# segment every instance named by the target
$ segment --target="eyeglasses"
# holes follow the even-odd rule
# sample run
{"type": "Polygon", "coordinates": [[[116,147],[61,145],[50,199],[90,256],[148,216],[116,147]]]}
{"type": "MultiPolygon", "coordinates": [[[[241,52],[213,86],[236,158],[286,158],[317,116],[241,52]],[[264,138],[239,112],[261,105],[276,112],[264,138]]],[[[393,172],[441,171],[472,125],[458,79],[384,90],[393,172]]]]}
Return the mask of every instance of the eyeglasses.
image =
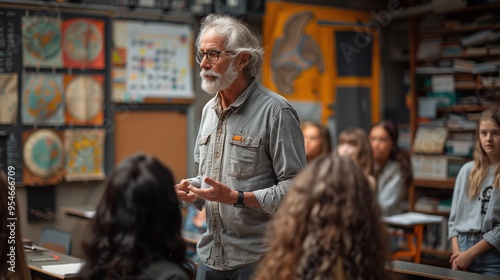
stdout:
{"type": "Polygon", "coordinates": [[[196,62],[200,64],[203,60],[204,56],[206,56],[208,61],[210,64],[214,64],[218,62],[221,53],[222,54],[227,54],[225,53],[233,54],[233,51],[220,51],[210,50],[206,52],[196,52],[194,53],[196,62]]]}

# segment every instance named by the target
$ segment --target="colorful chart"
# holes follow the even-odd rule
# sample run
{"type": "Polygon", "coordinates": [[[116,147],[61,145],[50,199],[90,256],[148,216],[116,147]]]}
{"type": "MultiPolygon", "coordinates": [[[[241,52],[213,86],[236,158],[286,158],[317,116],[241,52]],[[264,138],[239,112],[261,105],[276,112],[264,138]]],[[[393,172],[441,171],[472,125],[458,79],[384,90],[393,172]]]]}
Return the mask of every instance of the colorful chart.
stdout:
{"type": "Polygon", "coordinates": [[[64,152],[62,140],[60,138],[55,132],[47,129],[43,129],[35,132],[28,137],[25,142],[23,152],[23,157],[24,163],[29,171],[34,175],[40,178],[45,179],[51,178],[57,175],[64,167],[64,152]]]}
{"type": "Polygon", "coordinates": [[[128,23],[127,27],[128,33],[128,44],[126,65],[127,71],[125,99],[134,102],[140,102],[146,98],[193,98],[192,84],[191,55],[191,32],[189,26],[184,25],[142,23],[128,23]]]}
{"type": "Polygon", "coordinates": [[[18,81],[18,74],[0,74],[0,124],[15,124],[17,119],[18,107],[18,91],[17,87],[18,81]]]}
{"type": "Polygon", "coordinates": [[[22,118],[23,124],[36,124],[59,125],[64,123],[64,119],[62,87],[62,75],[46,74],[26,74],[24,79],[22,97],[22,118]]]}
{"type": "Polygon", "coordinates": [[[24,66],[41,67],[58,67],[62,66],[61,43],[61,21],[57,19],[45,17],[23,17],[22,20],[23,48],[23,62],[24,66]]]}
{"type": "Polygon", "coordinates": [[[104,57],[104,43],[103,39],[104,29],[104,21],[89,19],[79,18],[77,19],[65,20],[63,23],[63,48],[64,66],[67,67],[84,68],[103,69],[105,64],[104,57]]]}
{"type": "Polygon", "coordinates": [[[103,85],[104,77],[97,75],[92,76],[80,75],[78,76],[66,76],[65,80],[66,88],[65,94],[66,110],[66,115],[67,123],[74,124],[90,124],[103,125],[103,114],[104,94],[103,85]]]}
{"type": "Polygon", "coordinates": [[[65,130],[65,146],[67,154],[67,161],[65,177],[66,181],[85,180],[99,180],[105,178],[104,167],[104,148],[105,130],[95,129],[91,130],[65,130]]]}

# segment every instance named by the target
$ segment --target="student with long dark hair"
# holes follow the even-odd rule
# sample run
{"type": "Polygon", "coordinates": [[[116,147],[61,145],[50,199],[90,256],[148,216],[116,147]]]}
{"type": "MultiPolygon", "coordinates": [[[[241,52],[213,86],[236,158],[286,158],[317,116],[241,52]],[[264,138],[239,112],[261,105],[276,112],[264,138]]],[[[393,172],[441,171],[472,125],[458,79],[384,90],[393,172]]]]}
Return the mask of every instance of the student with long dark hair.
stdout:
{"type": "Polygon", "coordinates": [[[193,279],[193,273],[185,256],[186,252],[186,245],[181,235],[182,217],[174,187],[172,172],[154,157],[142,154],[137,154],[126,159],[115,170],[108,181],[106,190],[90,226],[90,235],[84,242],[85,265],[81,269],[80,276],[82,280],[109,279],[139,279],[143,280],[156,279],[193,279]]]}
{"type": "Polygon", "coordinates": [[[378,200],[385,215],[388,216],[398,214],[402,212],[401,204],[405,197],[406,191],[412,180],[412,168],[408,153],[398,148],[397,144],[399,135],[399,131],[397,125],[393,122],[389,120],[384,120],[371,128],[369,136],[373,154],[374,164],[374,173],[377,185],[378,200]]]}

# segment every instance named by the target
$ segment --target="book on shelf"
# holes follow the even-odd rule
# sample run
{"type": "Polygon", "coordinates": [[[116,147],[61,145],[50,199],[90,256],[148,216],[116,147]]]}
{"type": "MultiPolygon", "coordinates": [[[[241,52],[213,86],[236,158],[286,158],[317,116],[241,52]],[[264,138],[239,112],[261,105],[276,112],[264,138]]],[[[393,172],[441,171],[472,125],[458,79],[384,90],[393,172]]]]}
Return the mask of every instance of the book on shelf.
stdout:
{"type": "Polygon", "coordinates": [[[448,178],[448,157],[444,155],[431,155],[413,154],[411,158],[412,165],[414,178],[418,179],[431,180],[444,180],[448,178]]]}
{"type": "Polygon", "coordinates": [[[460,59],[453,59],[453,69],[458,72],[463,72],[472,73],[473,70],[476,64],[476,61],[472,60],[460,59]]]}
{"type": "Polygon", "coordinates": [[[485,29],[462,37],[461,44],[465,47],[476,47],[485,45],[489,43],[490,37],[493,33],[493,31],[489,29],[485,29]]]}
{"type": "Polygon", "coordinates": [[[488,55],[488,49],[486,46],[483,46],[479,47],[469,47],[465,48],[463,53],[465,57],[474,56],[481,56],[488,55]]]}
{"type": "Polygon", "coordinates": [[[415,201],[414,209],[417,211],[428,212],[434,212],[436,211],[439,204],[439,199],[435,197],[421,196],[415,201]]]}
{"type": "Polygon", "coordinates": [[[434,128],[418,126],[414,141],[413,148],[413,152],[417,153],[434,154],[442,154],[444,150],[445,144],[447,137],[448,131],[446,127],[438,127],[434,128]]]}

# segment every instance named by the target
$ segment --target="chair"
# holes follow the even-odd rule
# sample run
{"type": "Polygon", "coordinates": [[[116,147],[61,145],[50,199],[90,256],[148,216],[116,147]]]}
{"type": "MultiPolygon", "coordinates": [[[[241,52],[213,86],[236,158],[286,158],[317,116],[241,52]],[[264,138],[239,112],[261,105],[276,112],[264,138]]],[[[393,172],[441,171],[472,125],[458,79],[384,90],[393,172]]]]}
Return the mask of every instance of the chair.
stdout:
{"type": "Polygon", "coordinates": [[[39,239],[39,245],[53,251],[64,254],[69,255],[71,254],[71,245],[72,239],[70,233],[53,228],[47,227],[43,229],[39,239]]]}

